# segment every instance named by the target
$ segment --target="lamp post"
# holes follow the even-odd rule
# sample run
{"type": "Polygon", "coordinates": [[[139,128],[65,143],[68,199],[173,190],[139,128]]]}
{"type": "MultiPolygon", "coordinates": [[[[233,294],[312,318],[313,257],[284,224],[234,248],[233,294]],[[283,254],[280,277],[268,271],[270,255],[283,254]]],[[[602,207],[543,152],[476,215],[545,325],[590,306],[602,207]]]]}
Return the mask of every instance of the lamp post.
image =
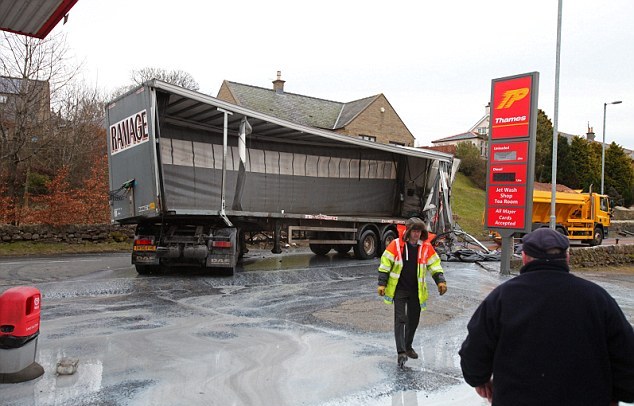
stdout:
{"type": "Polygon", "coordinates": [[[603,131],[602,150],[601,173],[601,188],[600,193],[604,195],[604,190],[605,156],[605,137],[606,115],[607,104],[619,104],[623,101],[614,101],[609,103],[604,103],[603,120],[603,131]]]}
{"type": "Polygon", "coordinates": [[[557,36],[556,55],[555,80],[555,90],[554,105],[553,128],[552,151],[552,162],[551,166],[552,170],[551,177],[551,214],[549,223],[549,227],[554,230],[556,227],[556,206],[557,162],[558,136],[558,117],[559,95],[560,58],[561,40],[562,12],[563,0],[558,0],[557,36]]]}

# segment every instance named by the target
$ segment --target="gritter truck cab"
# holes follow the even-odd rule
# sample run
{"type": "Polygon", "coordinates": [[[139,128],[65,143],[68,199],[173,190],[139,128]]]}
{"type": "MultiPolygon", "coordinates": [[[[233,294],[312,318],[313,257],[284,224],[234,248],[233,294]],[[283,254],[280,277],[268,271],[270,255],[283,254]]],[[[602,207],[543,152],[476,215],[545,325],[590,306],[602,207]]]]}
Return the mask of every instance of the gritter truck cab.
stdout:
{"type": "Polygon", "coordinates": [[[111,213],[113,222],[136,225],[131,261],[140,274],[154,273],[164,267],[197,267],[215,269],[232,274],[240,257],[246,251],[245,236],[265,232],[273,236],[273,253],[281,253],[280,240],[285,236],[289,244],[303,241],[318,256],[334,250],[342,254],[353,250],[356,258],[365,259],[376,257],[397,234],[397,226],[413,215],[422,218],[436,234],[452,229],[450,191],[454,162],[452,155],[422,149],[380,144],[289,122],[219,100],[213,97],[152,79],[106,105],[111,213]]]}
{"type": "MultiPolygon", "coordinates": [[[[592,192],[588,193],[583,193],[571,190],[572,191],[556,191],[555,200],[556,230],[567,236],[571,240],[577,240],[590,245],[600,245],[605,237],[607,237],[611,221],[609,199],[608,195],[603,195],[592,192]]],[[[551,212],[552,191],[534,189],[533,194],[533,212],[532,216],[533,228],[549,225],[551,212]]]]}

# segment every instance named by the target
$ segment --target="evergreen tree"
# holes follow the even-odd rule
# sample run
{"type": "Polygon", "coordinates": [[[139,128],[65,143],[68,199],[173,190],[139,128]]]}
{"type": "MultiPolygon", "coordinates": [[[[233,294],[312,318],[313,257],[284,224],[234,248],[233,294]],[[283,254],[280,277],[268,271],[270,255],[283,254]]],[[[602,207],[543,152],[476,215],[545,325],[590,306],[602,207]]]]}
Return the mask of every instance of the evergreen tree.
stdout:
{"type": "Polygon", "coordinates": [[[614,188],[623,199],[625,205],[630,206],[634,199],[634,172],[631,160],[624,151],[622,147],[613,142],[605,151],[605,190],[608,191],[614,188]]]}
{"type": "Polygon", "coordinates": [[[475,183],[479,187],[483,189],[486,187],[486,161],[481,157],[479,149],[469,141],[459,142],[456,148],[455,156],[461,160],[460,164],[459,171],[463,173],[475,183]]]}
{"type": "Polygon", "coordinates": [[[601,176],[601,169],[602,151],[601,144],[597,142],[589,142],[590,156],[588,157],[591,167],[591,178],[592,180],[590,184],[588,184],[588,189],[592,184],[592,191],[596,192],[600,192],[601,176]]]}
{"type": "Polygon", "coordinates": [[[585,139],[580,137],[574,137],[570,144],[569,153],[570,160],[568,168],[560,167],[565,173],[567,182],[566,185],[574,189],[578,189],[589,190],[590,185],[596,184],[596,167],[595,169],[596,159],[593,159],[593,152],[589,142],[585,139]]]}
{"type": "Polygon", "coordinates": [[[574,158],[571,156],[569,143],[567,137],[559,135],[558,137],[557,156],[557,183],[565,185],[572,188],[576,188],[573,186],[574,178],[572,167],[574,158]]]}
{"type": "Polygon", "coordinates": [[[552,152],[552,142],[553,126],[551,121],[543,110],[539,109],[538,111],[536,135],[535,169],[535,181],[540,182],[551,182],[552,152]]]}

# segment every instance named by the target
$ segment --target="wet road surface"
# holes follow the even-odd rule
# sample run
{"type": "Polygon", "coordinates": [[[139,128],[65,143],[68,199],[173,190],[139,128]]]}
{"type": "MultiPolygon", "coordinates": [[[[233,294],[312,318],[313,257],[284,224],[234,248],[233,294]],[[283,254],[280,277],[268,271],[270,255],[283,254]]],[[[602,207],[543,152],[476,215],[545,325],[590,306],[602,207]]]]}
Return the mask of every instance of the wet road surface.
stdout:
{"type": "MultiPolygon", "coordinates": [[[[300,250],[278,255],[252,249],[234,276],[229,277],[200,272],[176,272],[159,276],[139,276],[129,264],[129,256],[122,254],[0,261],[0,291],[15,285],[35,286],[42,291],[43,312],[36,361],[45,368],[43,377],[19,384],[0,384],[0,403],[4,405],[202,405],[487,405],[462,379],[457,352],[466,334],[466,323],[481,299],[509,276],[500,276],[498,262],[477,263],[443,262],[450,291],[440,298],[433,289],[414,342],[420,359],[408,361],[404,370],[397,368],[392,328],[392,308],[383,304],[376,294],[376,270],[379,260],[360,261],[334,254],[322,258],[300,250]],[[79,358],[79,368],[73,376],[56,376],[55,365],[63,357],[79,358]]],[[[630,320],[634,322],[633,275],[584,272],[583,276],[601,283],[616,298],[630,320]]]]}

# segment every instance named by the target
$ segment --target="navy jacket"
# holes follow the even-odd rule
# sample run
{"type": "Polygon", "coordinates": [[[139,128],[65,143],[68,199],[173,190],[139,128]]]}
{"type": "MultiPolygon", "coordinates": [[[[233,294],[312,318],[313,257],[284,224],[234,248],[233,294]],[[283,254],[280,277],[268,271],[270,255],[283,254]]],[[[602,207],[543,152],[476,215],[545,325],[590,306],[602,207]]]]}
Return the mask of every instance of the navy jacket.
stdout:
{"type": "Polygon", "coordinates": [[[493,406],[546,405],[561,405],[607,406],[611,400],[634,402],[634,330],[613,298],[601,286],[571,274],[564,260],[551,261],[535,260],[520,269],[520,275],[500,285],[489,294],[477,309],[468,324],[468,335],[459,351],[463,375],[467,383],[474,387],[485,384],[493,374],[493,406]]]}

